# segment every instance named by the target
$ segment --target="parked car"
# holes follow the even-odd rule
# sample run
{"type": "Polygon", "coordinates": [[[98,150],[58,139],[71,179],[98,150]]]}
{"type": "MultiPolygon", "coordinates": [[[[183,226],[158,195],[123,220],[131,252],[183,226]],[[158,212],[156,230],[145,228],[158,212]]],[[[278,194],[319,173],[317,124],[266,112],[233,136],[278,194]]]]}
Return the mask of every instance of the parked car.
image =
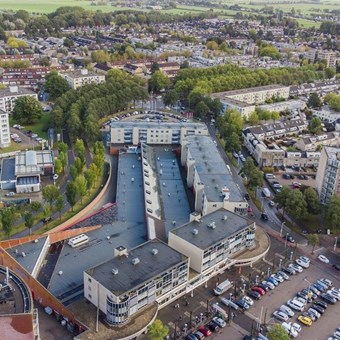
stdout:
{"type": "Polygon", "coordinates": [[[197,339],[202,340],[205,338],[204,334],[202,333],[198,330],[192,334],[197,338],[197,339]]]}
{"type": "Polygon", "coordinates": [[[302,262],[303,261],[307,263],[310,263],[310,259],[308,257],[304,256],[300,256],[299,258],[302,262]]]}
{"type": "Polygon", "coordinates": [[[289,267],[286,267],[282,268],[283,271],[291,275],[295,275],[296,274],[296,270],[295,272],[294,268],[292,268],[288,266],[289,267]]]}
{"type": "Polygon", "coordinates": [[[248,296],[256,300],[260,300],[261,298],[261,294],[255,291],[248,291],[247,294],[248,296]]]}
{"type": "Polygon", "coordinates": [[[275,275],[275,273],[270,276],[272,277],[280,283],[284,282],[284,278],[278,274],[276,273],[275,275]]]}
{"type": "Polygon", "coordinates": [[[251,298],[247,296],[243,296],[242,300],[243,299],[249,306],[251,306],[255,303],[254,302],[251,298]]]}
{"type": "Polygon", "coordinates": [[[313,322],[316,321],[317,321],[317,319],[314,314],[308,312],[304,312],[303,314],[302,312],[302,316],[304,316],[310,318],[313,322]]]}
{"type": "Polygon", "coordinates": [[[312,308],[309,308],[307,312],[310,313],[314,314],[314,315],[318,320],[321,316],[321,314],[316,310],[312,308]]]}
{"type": "Polygon", "coordinates": [[[337,302],[336,298],[331,295],[327,294],[321,294],[320,297],[325,301],[330,304],[335,304],[337,302]]]}
{"type": "Polygon", "coordinates": [[[327,309],[328,306],[326,302],[319,300],[318,300],[314,302],[314,305],[317,305],[322,307],[323,309],[327,309]]]}
{"type": "Polygon", "coordinates": [[[261,283],[269,287],[271,290],[275,289],[275,285],[272,283],[268,281],[264,281],[261,283]]]}
{"type": "Polygon", "coordinates": [[[211,321],[211,322],[206,325],[206,326],[209,330],[213,332],[217,332],[218,331],[220,327],[214,322],[211,321]]]}
{"type": "Polygon", "coordinates": [[[289,267],[293,268],[296,272],[300,273],[303,272],[303,268],[300,266],[294,263],[292,264],[290,264],[289,267]]]}
{"type": "Polygon", "coordinates": [[[246,301],[242,299],[238,299],[240,300],[235,301],[235,304],[241,308],[247,310],[251,307],[246,303],[246,301]]]}
{"type": "Polygon", "coordinates": [[[7,197],[11,197],[15,196],[15,193],[13,192],[9,192],[4,195],[7,197]]]}
{"type": "Polygon", "coordinates": [[[226,322],[222,319],[218,317],[214,317],[212,320],[215,324],[221,328],[224,328],[226,326],[226,322]]]}
{"type": "Polygon", "coordinates": [[[267,292],[271,289],[270,288],[268,285],[261,283],[260,283],[257,285],[260,289],[261,288],[266,292],[267,292]]]}
{"type": "Polygon", "coordinates": [[[285,322],[283,322],[282,325],[283,328],[291,337],[296,338],[298,336],[298,332],[294,327],[289,324],[285,322]]]}
{"type": "Polygon", "coordinates": [[[269,282],[270,282],[276,286],[278,285],[278,281],[273,277],[270,277],[266,280],[269,282]]]}
{"type": "Polygon", "coordinates": [[[246,200],[250,200],[250,197],[248,193],[247,194],[246,192],[244,196],[246,200]]]}
{"type": "Polygon", "coordinates": [[[327,293],[328,294],[332,296],[337,300],[339,301],[340,299],[340,293],[339,293],[335,290],[328,290],[327,293]]]}
{"type": "Polygon", "coordinates": [[[186,337],[187,340],[197,340],[196,336],[195,336],[192,334],[188,334],[186,337]]]}
{"type": "Polygon", "coordinates": [[[212,334],[208,327],[204,326],[202,326],[198,328],[199,333],[200,332],[205,336],[210,336],[212,334]]]}
{"type": "Polygon", "coordinates": [[[307,326],[311,326],[313,322],[311,319],[311,318],[304,316],[300,315],[298,318],[299,321],[303,324],[307,326]]]}
{"type": "Polygon", "coordinates": [[[314,287],[318,290],[318,291],[323,292],[325,291],[325,287],[324,286],[317,283],[315,283],[311,286],[314,287]]]}
{"type": "Polygon", "coordinates": [[[329,259],[325,256],[321,254],[318,256],[318,258],[319,260],[324,263],[328,264],[329,263],[329,259]]]}
{"type": "Polygon", "coordinates": [[[340,264],[333,264],[332,267],[339,271],[340,271],[340,264]]]}
{"type": "Polygon", "coordinates": [[[294,328],[297,332],[301,332],[302,329],[300,325],[296,323],[288,322],[290,323],[287,323],[288,326],[294,328]]]}
{"type": "Polygon", "coordinates": [[[281,321],[288,321],[289,317],[288,315],[281,311],[274,311],[273,314],[273,316],[277,319],[281,321]]]}
{"type": "Polygon", "coordinates": [[[321,294],[319,290],[315,287],[312,285],[311,285],[307,288],[309,289],[315,294],[318,296],[321,294]]]}
{"type": "Polygon", "coordinates": [[[333,284],[331,280],[323,278],[319,279],[318,281],[323,283],[327,285],[328,287],[332,287],[333,284]]]}
{"type": "Polygon", "coordinates": [[[268,215],[266,213],[262,213],[261,216],[261,217],[264,221],[268,221],[268,215]]]}
{"type": "Polygon", "coordinates": [[[300,266],[304,268],[309,268],[309,263],[305,262],[300,259],[296,259],[296,260],[295,262],[300,266]]]}
{"type": "Polygon", "coordinates": [[[53,176],[53,180],[57,180],[59,177],[59,175],[58,174],[54,174],[53,176]]]}
{"type": "Polygon", "coordinates": [[[274,207],[275,206],[275,202],[271,200],[271,201],[268,202],[268,204],[270,207],[274,207]]]}
{"type": "Polygon", "coordinates": [[[318,305],[314,304],[312,306],[313,310],[314,309],[320,313],[321,314],[323,314],[325,311],[326,310],[322,307],[318,305]]]}
{"type": "Polygon", "coordinates": [[[279,309],[281,311],[288,315],[289,317],[293,317],[295,314],[292,309],[285,305],[281,305],[279,309]]]}
{"type": "Polygon", "coordinates": [[[285,273],[282,271],[278,271],[277,274],[281,276],[281,278],[282,276],[284,280],[288,280],[289,278],[289,276],[285,273]]]}
{"type": "Polygon", "coordinates": [[[256,292],[260,294],[261,296],[265,295],[265,290],[262,289],[262,288],[255,286],[251,288],[251,290],[256,292]]]}

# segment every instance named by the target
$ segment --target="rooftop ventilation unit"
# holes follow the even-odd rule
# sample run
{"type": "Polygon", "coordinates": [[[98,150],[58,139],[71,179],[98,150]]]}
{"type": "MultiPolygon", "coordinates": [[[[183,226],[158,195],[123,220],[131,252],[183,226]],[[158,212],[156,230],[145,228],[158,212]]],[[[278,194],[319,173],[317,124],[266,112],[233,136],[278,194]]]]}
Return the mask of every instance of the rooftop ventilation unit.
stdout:
{"type": "Polygon", "coordinates": [[[114,267],[111,271],[113,275],[117,275],[119,271],[119,270],[115,268],[114,267]]]}
{"type": "Polygon", "coordinates": [[[192,232],[193,235],[197,235],[198,234],[198,230],[197,229],[193,229],[192,232]]]}
{"type": "Polygon", "coordinates": [[[132,263],[133,265],[137,265],[140,261],[138,257],[132,259],[132,263]]]}
{"type": "Polygon", "coordinates": [[[22,252],[22,257],[26,257],[26,256],[25,252],[22,252]]]}
{"type": "Polygon", "coordinates": [[[212,222],[208,224],[208,227],[212,229],[215,229],[216,227],[216,225],[214,221],[212,221],[212,222]]]}
{"type": "Polygon", "coordinates": [[[226,216],[225,214],[222,219],[222,220],[226,221],[228,218],[227,214],[226,216]]]}
{"type": "Polygon", "coordinates": [[[154,248],[152,250],[152,254],[155,255],[159,254],[158,253],[158,249],[154,248]]]}

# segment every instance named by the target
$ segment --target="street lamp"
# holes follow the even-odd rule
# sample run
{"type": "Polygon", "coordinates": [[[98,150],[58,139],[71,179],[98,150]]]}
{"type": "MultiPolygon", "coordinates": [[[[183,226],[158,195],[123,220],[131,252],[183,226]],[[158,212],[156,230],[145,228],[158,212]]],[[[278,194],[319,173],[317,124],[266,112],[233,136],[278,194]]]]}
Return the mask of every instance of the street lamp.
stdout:
{"type": "Polygon", "coordinates": [[[270,274],[270,266],[269,268],[268,266],[267,271],[268,277],[270,274]]]}
{"type": "Polygon", "coordinates": [[[287,241],[289,233],[286,233],[285,242],[285,249],[287,246],[287,241]]]}
{"type": "Polygon", "coordinates": [[[333,250],[336,251],[337,243],[338,237],[335,237],[335,241],[333,250]]]}
{"type": "Polygon", "coordinates": [[[290,261],[292,261],[293,257],[293,251],[291,251],[290,254],[290,261]]]}
{"type": "Polygon", "coordinates": [[[285,221],[281,223],[280,233],[280,237],[282,237],[283,229],[284,224],[285,226],[285,221]]]}
{"type": "Polygon", "coordinates": [[[306,278],[304,278],[304,282],[305,281],[309,284],[308,289],[308,295],[310,292],[311,282],[306,278]]]}
{"type": "Polygon", "coordinates": [[[256,275],[255,280],[255,284],[258,284],[258,277],[260,276],[256,275]]]}
{"type": "Polygon", "coordinates": [[[280,257],[279,262],[279,269],[281,270],[282,263],[282,259],[280,257]]]}

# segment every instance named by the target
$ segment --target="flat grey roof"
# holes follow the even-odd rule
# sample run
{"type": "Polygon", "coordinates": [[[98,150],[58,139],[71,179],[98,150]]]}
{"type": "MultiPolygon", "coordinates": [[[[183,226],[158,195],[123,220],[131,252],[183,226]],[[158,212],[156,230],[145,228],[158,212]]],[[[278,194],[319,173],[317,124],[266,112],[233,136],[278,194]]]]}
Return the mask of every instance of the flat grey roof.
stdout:
{"type": "Polygon", "coordinates": [[[212,98],[216,98],[223,102],[231,104],[236,106],[243,107],[247,107],[254,106],[254,104],[249,104],[246,102],[237,100],[237,99],[230,98],[224,93],[218,93],[216,94],[212,94],[211,96],[212,98]]]}
{"type": "Polygon", "coordinates": [[[141,121],[114,121],[110,124],[112,128],[123,128],[125,129],[130,128],[137,127],[140,129],[153,129],[151,128],[158,129],[178,129],[182,128],[198,130],[207,130],[207,126],[206,125],[201,123],[183,122],[169,122],[161,121],[155,122],[149,121],[151,122],[141,121]]]}
{"type": "Polygon", "coordinates": [[[25,151],[17,153],[15,157],[15,174],[17,175],[34,174],[38,174],[42,173],[45,167],[54,167],[54,155],[52,150],[42,150],[36,151],[28,150],[30,151],[25,151]]]}
{"type": "Polygon", "coordinates": [[[18,96],[25,95],[31,95],[36,94],[35,92],[26,88],[22,87],[18,87],[18,91],[16,92],[11,92],[9,88],[4,89],[0,89],[0,97],[18,96]]]}
{"type": "Polygon", "coordinates": [[[224,209],[220,209],[200,218],[200,222],[194,221],[190,222],[169,232],[174,234],[199,248],[204,250],[217,243],[220,241],[232,236],[238,233],[250,225],[255,223],[248,219],[224,209]],[[215,229],[208,227],[211,222],[215,222],[215,229]],[[195,229],[199,232],[195,235],[193,231],[195,229]]]}
{"type": "Polygon", "coordinates": [[[136,288],[143,283],[157,276],[172,267],[180,263],[186,259],[186,257],[164,243],[156,239],[147,242],[129,251],[127,258],[125,255],[113,258],[108,261],[86,271],[90,275],[117,296],[136,288]],[[136,264],[131,263],[134,258],[138,258],[140,262],[136,264]],[[118,274],[114,275],[111,269],[118,269],[118,274]],[[158,253],[154,255],[152,252],[153,249],[157,249],[158,253]]]}
{"type": "Polygon", "coordinates": [[[77,287],[83,286],[83,272],[90,268],[108,260],[112,258],[116,247],[122,245],[129,249],[135,247],[147,240],[145,224],[116,221],[111,224],[104,225],[99,229],[85,233],[90,239],[89,243],[74,249],[65,242],[56,265],[48,287],[49,290],[57,297],[77,287]],[[63,272],[63,275],[58,275],[59,270],[63,272]],[[107,236],[111,236],[108,241],[107,236]]]}
{"type": "Polygon", "coordinates": [[[210,136],[187,136],[187,140],[189,143],[188,147],[191,155],[195,161],[195,168],[199,176],[200,181],[204,184],[204,190],[209,202],[218,202],[223,200],[221,194],[221,190],[225,185],[230,191],[230,202],[244,202],[243,196],[236,184],[232,175],[226,165],[213,141],[210,136]]]}
{"type": "Polygon", "coordinates": [[[287,88],[289,88],[289,86],[282,85],[278,84],[271,84],[273,85],[268,85],[264,86],[254,87],[242,89],[227,91],[223,92],[219,92],[212,95],[219,95],[229,97],[227,96],[242,94],[250,93],[255,92],[266,91],[274,89],[287,88]]]}
{"type": "Polygon", "coordinates": [[[11,181],[15,180],[15,158],[4,158],[6,159],[2,159],[1,173],[0,178],[1,182],[11,181]]]}
{"type": "Polygon", "coordinates": [[[117,192],[116,196],[118,215],[116,220],[122,221],[126,221],[143,224],[145,226],[144,196],[143,186],[141,154],[129,153],[121,153],[119,157],[117,183],[117,192]],[[133,177],[134,181],[131,180],[133,177]]]}
{"type": "Polygon", "coordinates": [[[167,236],[170,230],[177,226],[189,222],[190,209],[184,185],[182,180],[178,163],[175,155],[171,148],[154,147],[157,172],[159,179],[160,185],[159,187],[164,216],[165,224],[165,231],[167,236]],[[177,221],[174,226],[173,221],[177,221]],[[160,170],[162,170],[162,174],[160,174],[160,170]]]}
{"type": "Polygon", "coordinates": [[[38,239],[37,238],[37,242],[32,241],[27,243],[18,245],[11,248],[8,251],[12,257],[26,269],[30,273],[32,273],[37,261],[47,239],[47,235],[38,239]],[[25,256],[22,256],[24,252],[25,256]]]}

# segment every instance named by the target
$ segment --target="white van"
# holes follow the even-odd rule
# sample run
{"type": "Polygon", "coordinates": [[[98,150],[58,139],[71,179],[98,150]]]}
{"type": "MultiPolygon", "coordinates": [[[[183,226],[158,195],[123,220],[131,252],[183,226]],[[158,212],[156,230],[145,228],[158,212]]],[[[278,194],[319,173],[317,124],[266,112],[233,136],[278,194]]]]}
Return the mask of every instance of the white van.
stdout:
{"type": "Polygon", "coordinates": [[[220,295],[227,291],[228,290],[232,287],[232,282],[228,281],[230,280],[226,280],[224,281],[217,286],[214,290],[214,294],[216,295],[220,295]]]}
{"type": "Polygon", "coordinates": [[[289,300],[287,303],[288,306],[297,311],[301,311],[301,313],[304,309],[305,305],[301,302],[295,299],[291,299],[293,300],[289,300]]]}
{"type": "Polygon", "coordinates": [[[266,179],[275,179],[275,175],[274,175],[271,173],[266,173],[265,176],[266,179]]]}

